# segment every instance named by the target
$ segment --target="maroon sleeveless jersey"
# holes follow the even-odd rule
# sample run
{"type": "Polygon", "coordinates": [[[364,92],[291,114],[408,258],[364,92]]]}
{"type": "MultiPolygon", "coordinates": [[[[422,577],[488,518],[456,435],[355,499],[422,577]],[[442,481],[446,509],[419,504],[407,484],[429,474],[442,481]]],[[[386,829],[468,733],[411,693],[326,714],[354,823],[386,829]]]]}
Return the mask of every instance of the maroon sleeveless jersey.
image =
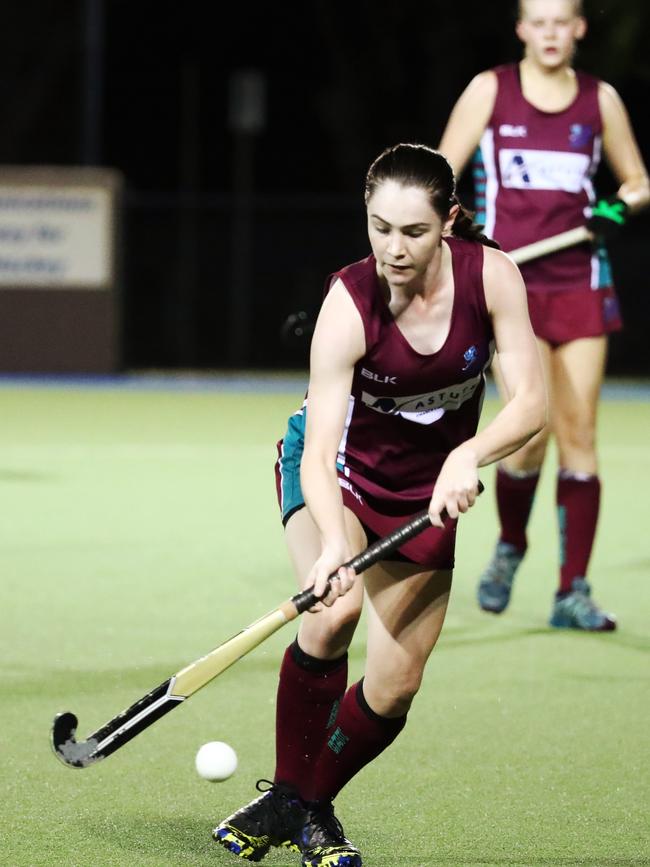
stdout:
{"type": "MultiPolygon", "coordinates": [[[[481,140],[474,171],[477,200],[477,220],[484,223],[486,234],[496,239],[505,251],[509,251],[584,224],[595,196],[591,181],[600,160],[602,131],[602,122],[598,102],[598,78],[576,71],[578,92],[573,102],[562,112],[546,112],[534,107],[522,94],[518,63],[495,68],[498,87],[493,113],[481,140]]],[[[611,273],[605,251],[583,244],[533,261],[520,267],[529,292],[602,288],[611,285],[611,273]]]]}
{"type": "Polygon", "coordinates": [[[484,392],[485,382],[484,372],[489,364],[493,348],[493,331],[485,300],[482,275],[483,247],[477,242],[446,238],[452,254],[454,296],[449,333],[441,349],[431,354],[421,354],[410,345],[400,330],[383,296],[373,255],[346,267],[329,278],[328,287],[338,278],[342,281],[359,311],[365,331],[366,353],[355,365],[348,411],[337,462],[340,481],[344,489],[349,478],[351,490],[358,489],[370,506],[385,514],[410,514],[417,502],[428,501],[441,466],[449,452],[476,433],[484,392]]]}

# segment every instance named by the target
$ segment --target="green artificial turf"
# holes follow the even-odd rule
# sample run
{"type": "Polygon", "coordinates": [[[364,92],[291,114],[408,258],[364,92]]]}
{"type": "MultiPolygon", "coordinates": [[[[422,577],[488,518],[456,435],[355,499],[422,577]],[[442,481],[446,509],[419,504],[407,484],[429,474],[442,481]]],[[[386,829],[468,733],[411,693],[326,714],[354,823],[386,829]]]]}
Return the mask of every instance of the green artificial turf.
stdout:
{"type": "MultiPolygon", "coordinates": [[[[47,735],[55,712],[70,709],[80,717],[80,739],[182,667],[295,592],[275,503],[273,468],[276,440],[301,397],[299,391],[274,395],[24,386],[0,388],[1,590],[0,863],[10,865],[216,865],[240,863],[210,841],[212,825],[255,795],[254,780],[272,775],[274,702],[279,658],[295,632],[291,625],[103,763],[83,770],[67,770],[51,754],[47,735]],[[226,740],[237,750],[241,766],[225,784],[207,784],[194,772],[194,752],[207,740],[226,740]]],[[[499,618],[478,612],[474,599],[476,578],[491,552],[496,533],[493,468],[482,470],[487,492],[459,530],[456,579],[448,619],[403,736],[344,790],[336,804],[347,833],[361,847],[366,867],[489,865],[635,865],[650,863],[648,840],[650,549],[647,531],[650,411],[647,402],[604,402],[601,413],[603,511],[590,577],[597,601],[619,614],[620,630],[607,636],[553,631],[546,626],[555,582],[557,553],[552,459],[545,469],[530,528],[531,550],[517,580],[512,607],[499,618]]],[[[363,671],[362,629],[351,651],[353,678],[363,671]]],[[[299,858],[274,850],[264,862],[272,865],[299,864],[299,858]]]]}

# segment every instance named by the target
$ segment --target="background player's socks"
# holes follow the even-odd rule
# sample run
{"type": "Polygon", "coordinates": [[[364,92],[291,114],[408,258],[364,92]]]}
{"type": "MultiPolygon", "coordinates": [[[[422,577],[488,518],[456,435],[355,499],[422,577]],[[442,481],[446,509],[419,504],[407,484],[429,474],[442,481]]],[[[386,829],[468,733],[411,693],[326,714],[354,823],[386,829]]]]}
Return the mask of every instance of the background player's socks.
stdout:
{"type": "Polygon", "coordinates": [[[560,593],[570,592],[574,578],[583,578],[586,574],[594,540],[599,511],[601,485],[598,476],[573,472],[565,469],[560,469],[557,482],[557,503],[560,534],[560,593]]]}
{"type": "Polygon", "coordinates": [[[363,694],[363,680],[349,688],[342,701],[334,727],[330,730],[327,742],[323,747],[311,774],[309,786],[304,787],[303,797],[309,801],[327,801],[333,799],[343,786],[362,768],[387,748],[397,736],[406,723],[406,715],[398,718],[387,718],[377,715],[368,705],[363,694]]]}
{"type": "Polygon", "coordinates": [[[280,672],[276,711],[276,762],[275,781],[291,785],[302,794],[302,785],[310,774],[336,716],[340,701],[346,690],[348,671],[347,654],[335,660],[319,660],[303,652],[296,641],[286,649],[280,672]]]}
{"type": "Polygon", "coordinates": [[[526,530],[540,475],[540,470],[516,472],[506,469],[501,463],[497,470],[496,490],[497,504],[501,527],[500,541],[504,542],[513,546],[522,553],[526,552],[527,544],[526,530]]]}

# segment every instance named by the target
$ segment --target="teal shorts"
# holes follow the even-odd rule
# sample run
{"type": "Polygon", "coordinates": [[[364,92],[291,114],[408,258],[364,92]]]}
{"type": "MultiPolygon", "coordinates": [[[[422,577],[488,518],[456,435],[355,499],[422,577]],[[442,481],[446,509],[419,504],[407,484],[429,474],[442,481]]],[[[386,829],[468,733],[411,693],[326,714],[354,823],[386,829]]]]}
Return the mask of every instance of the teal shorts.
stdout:
{"type": "Polygon", "coordinates": [[[291,516],[305,505],[300,483],[300,465],[304,448],[304,431],[306,419],[306,410],[304,406],[303,408],[290,417],[285,437],[277,443],[278,457],[275,468],[277,494],[281,512],[283,525],[285,525],[291,516]]]}

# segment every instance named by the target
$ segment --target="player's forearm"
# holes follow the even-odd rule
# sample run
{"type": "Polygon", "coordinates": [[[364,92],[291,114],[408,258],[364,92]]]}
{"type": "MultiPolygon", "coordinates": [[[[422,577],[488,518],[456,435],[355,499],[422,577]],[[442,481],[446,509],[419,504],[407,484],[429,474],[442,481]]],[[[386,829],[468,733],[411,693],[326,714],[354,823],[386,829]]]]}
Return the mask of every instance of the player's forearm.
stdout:
{"type": "Polygon", "coordinates": [[[329,462],[321,454],[305,450],[301,463],[301,485],[306,504],[319,530],[323,546],[338,547],[347,546],[347,541],[342,498],[334,461],[329,462]]]}
{"type": "Polygon", "coordinates": [[[625,202],[629,209],[630,213],[635,213],[650,205],[650,182],[648,176],[644,174],[636,176],[625,181],[620,187],[617,194],[620,199],[625,202]]]}
{"type": "Polygon", "coordinates": [[[515,395],[483,430],[465,443],[463,446],[473,450],[478,466],[485,466],[503,458],[520,448],[546,425],[546,400],[540,388],[532,392],[515,395]]]}

